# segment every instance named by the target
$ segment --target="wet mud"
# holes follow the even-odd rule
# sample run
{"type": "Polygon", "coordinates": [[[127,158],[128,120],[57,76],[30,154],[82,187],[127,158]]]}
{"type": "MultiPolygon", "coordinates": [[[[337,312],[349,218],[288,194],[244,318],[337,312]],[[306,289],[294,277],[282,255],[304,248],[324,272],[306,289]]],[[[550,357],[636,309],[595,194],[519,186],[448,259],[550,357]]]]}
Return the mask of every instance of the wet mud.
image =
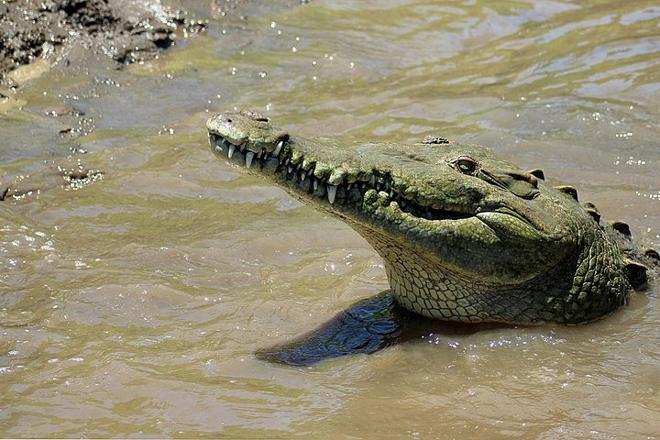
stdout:
{"type": "MultiPolygon", "coordinates": [[[[79,105],[79,100],[100,98],[106,90],[123,86],[109,76],[99,72],[121,69],[125,66],[154,59],[165,50],[206,30],[209,19],[245,22],[248,16],[275,8],[287,8],[299,3],[292,1],[280,1],[264,6],[252,1],[210,1],[172,0],[164,3],[148,0],[5,0],[0,3],[0,118],[8,111],[22,108],[26,103],[19,92],[22,87],[51,70],[74,77],[88,77],[74,87],[75,93],[59,93],[54,103],[52,99],[42,111],[49,121],[40,120],[37,124],[42,135],[41,141],[51,146],[50,159],[28,173],[0,170],[0,202],[25,199],[53,189],[79,189],[102,178],[104,171],[94,168],[83,156],[87,151],[79,145],[78,139],[94,132],[96,118],[79,105]]],[[[17,140],[25,139],[24,126],[8,124],[2,132],[5,145],[15,145],[17,140]]],[[[0,152],[0,163],[21,155],[35,157],[28,144],[21,153],[6,147],[0,152]]]]}
{"type": "Polygon", "coordinates": [[[175,41],[176,31],[201,32],[206,26],[203,21],[190,18],[185,10],[163,6],[156,2],[136,0],[6,0],[0,4],[0,75],[6,83],[11,83],[11,77],[6,77],[7,73],[21,66],[29,64],[40,58],[67,62],[66,49],[74,45],[85,46],[101,51],[120,63],[127,64],[152,58],[161,50],[170,47],[175,41]]]}

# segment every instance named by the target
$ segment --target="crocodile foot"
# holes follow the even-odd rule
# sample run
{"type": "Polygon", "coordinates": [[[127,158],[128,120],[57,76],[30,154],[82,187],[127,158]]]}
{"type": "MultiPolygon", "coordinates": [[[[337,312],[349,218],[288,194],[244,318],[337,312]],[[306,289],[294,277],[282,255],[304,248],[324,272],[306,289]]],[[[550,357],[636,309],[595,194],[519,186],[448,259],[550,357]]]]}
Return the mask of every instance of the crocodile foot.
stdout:
{"type": "Polygon", "coordinates": [[[354,304],[317,328],[288,342],[256,351],[256,357],[262,360],[296,366],[307,366],[331,359],[354,354],[371,354],[387,347],[407,341],[426,342],[430,340],[451,339],[457,336],[472,334],[481,331],[510,326],[502,323],[482,323],[470,324],[429,319],[409,311],[396,303],[392,292],[388,290],[354,304]]]}
{"type": "Polygon", "coordinates": [[[369,354],[398,342],[411,314],[401,307],[397,305],[390,291],[385,291],[373,297],[360,301],[338,314],[332,319],[314,330],[284,344],[260,350],[255,354],[259,359],[291,365],[307,366],[323,360],[359,353],[369,354]]]}

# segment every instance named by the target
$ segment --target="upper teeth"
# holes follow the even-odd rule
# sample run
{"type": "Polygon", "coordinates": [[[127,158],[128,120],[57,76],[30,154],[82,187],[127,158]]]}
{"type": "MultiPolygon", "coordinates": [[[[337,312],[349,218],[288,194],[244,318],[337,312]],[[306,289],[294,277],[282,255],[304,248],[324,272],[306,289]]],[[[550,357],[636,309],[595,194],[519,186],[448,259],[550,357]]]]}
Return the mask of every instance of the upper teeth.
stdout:
{"type": "Polygon", "coordinates": [[[213,138],[216,151],[225,153],[229,159],[237,156],[241,161],[245,159],[245,167],[249,169],[256,160],[260,169],[266,167],[274,167],[275,172],[279,173],[292,184],[300,185],[306,191],[318,197],[327,197],[328,203],[333,204],[337,201],[341,203],[356,196],[351,190],[357,188],[362,195],[370,189],[382,190],[383,195],[392,196],[389,178],[381,174],[373,173],[359,181],[346,181],[342,178],[332,178],[333,185],[329,183],[330,176],[315,175],[315,161],[305,162],[302,155],[295,156],[291,150],[283,151],[285,141],[279,140],[271,154],[264,149],[257,152],[247,149],[247,143],[239,146],[224,138],[218,136],[213,138]],[[238,150],[241,154],[235,155],[238,150]],[[309,183],[305,183],[309,177],[309,183]]]}
{"type": "Polygon", "coordinates": [[[284,143],[284,141],[282,140],[280,140],[277,145],[274,151],[273,150],[273,154],[276,158],[278,156],[281,150],[284,143]]]}

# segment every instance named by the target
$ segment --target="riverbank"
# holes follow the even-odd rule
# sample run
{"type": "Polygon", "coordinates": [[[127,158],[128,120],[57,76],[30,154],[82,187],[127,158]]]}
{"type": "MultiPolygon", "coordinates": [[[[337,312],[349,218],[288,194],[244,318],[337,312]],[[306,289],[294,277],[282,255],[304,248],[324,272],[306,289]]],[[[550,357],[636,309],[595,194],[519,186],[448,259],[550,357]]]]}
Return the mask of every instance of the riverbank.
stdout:
{"type": "MultiPolygon", "coordinates": [[[[107,173],[108,164],[95,164],[95,155],[85,155],[90,146],[82,147],[79,138],[91,135],[99,125],[112,118],[116,129],[121,128],[120,117],[130,111],[130,107],[141,108],[142,103],[127,107],[126,102],[139,93],[144,93],[152,87],[143,83],[149,69],[158,66],[159,56],[166,49],[172,55],[174,46],[183,50],[192,41],[214,39],[216,48],[227,54],[245,47],[246,40],[225,36],[228,28],[233,35],[250,21],[279,10],[286,10],[301,2],[293,0],[279,0],[267,3],[245,0],[49,0],[0,0],[0,131],[3,141],[0,156],[0,202],[23,201],[55,188],[78,188],[100,180],[107,173]],[[20,161],[27,158],[40,164],[20,161]],[[135,75],[135,71],[144,67],[141,74],[135,75]],[[200,33],[205,35],[200,38],[193,38],[200,33]]],[[[208,97],[219,94],[208,90],[199,94],[197,107],[207,105],[208,97]]],[[[166,133],[170,131],[164,127],[174,113],[160,114],[164,124],[155,131],[166,133]]],[[[158,113],[158,107],[140,110],[140,116],[158,113]]],[[[158,73],[167,81],[173,81],[173,71],[158,73]]],[[[141,118],[137,116],[126,121],[131,126],[141,118]]]]}
{"type": "Polygon", "coordinates": [[[0,81],[6,86],[15,86],[21,75],[12,75],[17,68],[45,59],[49,64],[70,62],[70,58],[82,50],[92,50],[105,54],[121,64],[128,64],[153,58],[162,50],[171,46],[176,38],[176,32],[180,31],[185,35],[202,31],[207,26],[204,21],[190,17],[187,11],[178,4],[164,5],[157,1],[133,0],[5,0],[0,3],[0,81]]]}

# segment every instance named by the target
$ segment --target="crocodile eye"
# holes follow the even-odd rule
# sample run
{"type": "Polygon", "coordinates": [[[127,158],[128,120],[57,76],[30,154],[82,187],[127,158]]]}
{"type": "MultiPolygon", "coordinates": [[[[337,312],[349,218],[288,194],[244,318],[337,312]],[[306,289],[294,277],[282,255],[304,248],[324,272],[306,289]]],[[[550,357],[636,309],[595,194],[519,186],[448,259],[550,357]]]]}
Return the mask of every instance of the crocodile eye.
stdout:
{"type": "Polygon", "coordinates": [[[460,171],[465,174],[472,175],[476,172],[479,167],[479,163],[470,157],[466,156],[462,156],[455,160],[454,163],[455,167],[460,171]]]}

